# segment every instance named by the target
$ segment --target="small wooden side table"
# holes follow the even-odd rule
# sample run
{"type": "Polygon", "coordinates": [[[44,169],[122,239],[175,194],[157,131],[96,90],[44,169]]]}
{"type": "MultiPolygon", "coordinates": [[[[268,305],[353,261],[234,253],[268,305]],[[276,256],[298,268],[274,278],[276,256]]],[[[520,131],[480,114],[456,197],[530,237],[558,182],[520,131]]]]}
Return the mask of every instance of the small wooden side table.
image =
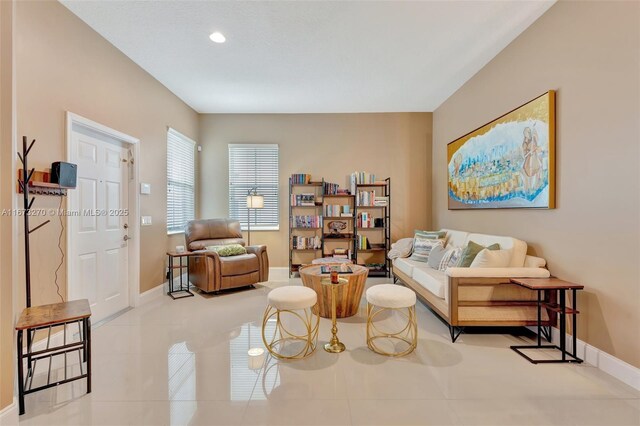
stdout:
{"type": "Polygon", "coordinates": [[[87,379],[87,393],[91,393],[91,327],[90,322],[91,310],[87,299],[31,307],[23,310],[15,327],[17,331],[18,383],[19,393],[19,415],[25,414],[24,395],[85,378],[87,379]],[[42,359],[48,359],[47,383],[33,388],[33,381],[37,364],[42,359]],[[48,335],[45,349],[34,351],[32,347],[36,331],[48,328],[48,335]],[[77,351],[78,355],[80,374],[73,376],[68,375],[67,358],[69,354],[77,351]],[[50,347],[52,328],[63,326],[63,344],[55,347],[50,347]],[[54,373],[52,378],[52,363],[55,357],[64,357],[64,377],[59,377],[54,373]],[[68,342],[67,327],[73,324],[77,324],[80,340],[68,342]],[[28,343],[25,354],[23,346],[23,334],[26,330],[28,343]],[[24,362],[25,358],[27,367],[26,378],[24,372],[24,362]],[[86,363],[86,370],[83,369],[83,362],[86,363]]]}
{"type": "Polygon", "coordinates": [[[518,353],[533,364],[544,363],[580,363],[584,361],[577,357],[576,351],[577,347],[577,326],[576,317],[578,313],[576,291],[584,288],[584,285],[576,284],[552,277],[553,278],[513,278],[509,280],[513,283],[537,292],[537,345],[525,345],[511,346],[511,349],[518,353]],[[557,312],[560,316],[559,322],[560,346],[556,345],[543,345],[541,341],[542,329],[542,324],[541,315],[542,307],[557,312]],[[561,359],[534,359],[525,354],[522,350],[538,350],[540,349],[553,349],[561,351],[561,359]],[[572,339],[572,352],[566,350],[566,315],[572,315],[573,328],[572,339]],[[559,304],[555,303],[542,302],[542,295],[544,291],[555,291],[559,293],[559,304]],[[572,308],[567,308],[566,303],[566,290],[570,290],[572,294],[572,308]]]}
{"type": "Polygon", "coordinates": [[[169,267],[169,289],[167,294],[173,299],[177,299],[195,296],[189,289],[190,284],[189,269],[189,257],[199,255],[196,253],[188,251],[183,252],[171,251],[167,252],[169,267]],[[180,285],[179,288],[174,289],[174,270],[179,268],[179,281],[180,285]],[[187,271],[186,287],[183,282],[183,270],[185,267],[187,271]],[[179,258],[179,265],[174,266],[174,259],[179,258]],[[183,259],[186,259],[186,264],[183,265],[183,259]]]}

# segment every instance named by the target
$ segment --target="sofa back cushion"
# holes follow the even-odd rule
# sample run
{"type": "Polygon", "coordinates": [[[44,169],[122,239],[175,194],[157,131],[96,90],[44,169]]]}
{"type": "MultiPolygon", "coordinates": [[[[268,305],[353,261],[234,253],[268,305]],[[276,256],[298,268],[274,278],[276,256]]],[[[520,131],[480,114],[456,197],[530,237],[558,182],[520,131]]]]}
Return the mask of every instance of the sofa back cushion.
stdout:
{"type": "Polygon", "coordinates": [[[481,234],[471,233],[467,235],[467,240],[465,244],[472,240],[474,242],[484,246],[489,246],[493,244],[498,244],[502,250],[511,250],[511,257],[509,267],[523,267],[524,265],[527,249],[527,244],[523,241],[510,237],[481,234]]]}
{"type": "Polygon", "coordinates": [[[465,247],[467,243],[467,237],[469,233],[462,231],[453,230],[447,229],[442,229],[440,230],[446,232],[446,244],[451,245],[454,247],[465,247]]]}

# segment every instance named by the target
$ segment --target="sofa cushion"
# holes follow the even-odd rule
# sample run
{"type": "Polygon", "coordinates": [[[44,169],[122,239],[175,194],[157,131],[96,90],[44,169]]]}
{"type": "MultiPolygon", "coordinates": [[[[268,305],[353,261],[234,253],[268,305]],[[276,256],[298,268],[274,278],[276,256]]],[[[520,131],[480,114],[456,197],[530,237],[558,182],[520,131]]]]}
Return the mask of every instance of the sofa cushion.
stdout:
{"type": "Polygon", "coordinates": [[[259,262],[257,256],[254,254],[246,254],[220,258],[221,270],[221,276],[230,276],[241,275],[259,271],[259,262]]]}
{"type": "Polygon", "coordinates": [[[509,266],[512,267],[523,267],[527,250],[527,244],[523,241],[510,237],[481,234],[470,233],[467,237],[467,242],[473,241],[484,246],[488,246],[494,244],[499,244],[500,249],[511,250],[511,258],[509,266]]]}
{"type": "Polygon", "coordinates": [[[446,294],[445,289],[447,286],[447,279],[444,272],[433,269],[423,263],[414,267],[412,277],[415,281],[425,288],[430,292],[441,299],[445,299],[447,295],[446,294]]]}
{"type": "Polygon", "coordinates": [[[482,249],[477,255],[471,264],[469,268],[495,268],[508,267],[510,262],[511,256],[511,250],[494,250],[482,249]]]}
{"type": "Polygon", "coordinates": [[[445,229],[441,230],[446,232],[446,243],[455,247],[463,247],[466,245],[468,234],[467,232],[455,230],[445,229]]]}
{"type": "Polygon", "coordinates": [[[393,266],[409,277],[411,277],[413,272],[413,268],[417,265],[424,264],[423,262],[419,262],[411,259],[412,258],[398,258],[393,261],[393,266]]]}

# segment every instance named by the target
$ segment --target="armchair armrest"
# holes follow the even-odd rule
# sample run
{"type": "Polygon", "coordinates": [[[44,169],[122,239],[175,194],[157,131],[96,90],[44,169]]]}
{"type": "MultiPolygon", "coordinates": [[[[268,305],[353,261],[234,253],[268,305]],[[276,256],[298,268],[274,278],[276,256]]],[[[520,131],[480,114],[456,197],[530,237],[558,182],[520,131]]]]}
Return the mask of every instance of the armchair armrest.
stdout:
{"type": "Polygon", "coordinates": [[[446,275],[453,278],[526,278],[546,278],[550,277],[550,271],[544,268],[532,267],[515,267],[493,268],[479,268],[457,267],[447,268],[445,272],[446,275]]]}
{"type": "Polygon", "coordinates": [[[253,245],[251,246],[246,246],[247,253],[256,255],[259,261],[260,268],[259,279],[260,282],[264,282],[268,281],[269,277],[269,262],[266,245],[253,245]]]}

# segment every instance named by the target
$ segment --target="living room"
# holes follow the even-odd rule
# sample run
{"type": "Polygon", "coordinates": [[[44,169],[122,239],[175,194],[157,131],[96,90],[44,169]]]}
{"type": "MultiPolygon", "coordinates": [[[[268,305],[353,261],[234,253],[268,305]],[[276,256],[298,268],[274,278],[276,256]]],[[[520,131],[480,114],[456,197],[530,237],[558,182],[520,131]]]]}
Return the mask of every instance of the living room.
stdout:
{"type": "Polygon", "coordinates": [[[640,215],[640,5],[636,2],[152,2],[14,1],[0,2],[0,171],[6,183],[0,189],[3,216],[0,225],[0,424],[640,424],[640,215]],[[510,204],[510,184],[481,192],[471,184],[454,200],[462,172],[456,162],[468,139],[489,132],[513,114],[527,114],[542,104],[543,118],[513,142],[534,160],[518,160],[528,186],[545,188],[530,205],[510,204]],[[92,175],[82,143],[95,138],[118,147],[123,172],[117,217],[119,258],[103,265],[89,287],[85,249],[96,240],[81,235],[86,216],[72,216],[86,207],[87,181],[92,175]],[[278,310],[277,290],[294,287],[289,297],[310,296],[309,316],[301,315],[304,348],[299,360],[282,344],[268,340],[281,320],[268,316],[268,307],[278,310]],[[511,252],[511,264],[479,270],[450,263],[434,276],[419,249],[446,251],[449,246],[464,249],[480,243],[483,259],[496,261],[489,246],[511,252]],[[24,309],[89,299],[92,312],[77,323],[32,335],[24,324],[24,309]],[[315,229],[294,230],[293,217],[320,217],[332,195],[340,195],[334,205],[350,205],[344,218],[325,214],[320,249],[293,250],[291,236],[316,236],[315,229]],[[355,200],[361,189],[350,181],[353,172],[366,172],[376,176],[358,184],[371,184],[384,201],[376,210],[381,229],[361,229],[357,222],[367,207],[355,200]],[[352,275],[337,267],[339,286],[325,286],[332,278],[312,262],[338,253],[344,246],[352,275]],[[216,253],[217,239],[243,243],[254,267],[223,265],[241,258],[216,253]],[[232,146],[271,148],[268,160],[239,163],[230,160],[232,146]],[[408,334],[383,349],[370,336],[383,324],[399,324],[408,334]],[[77,183],[67,188],[50,180],[55,162],[77,165],[77,183]],[[66,345],[69,337],[78,355],[32,363],[52,343],[66,345]],[[23,204],[22,170],[36,169],[33,204],[23,204]],[[243,167],[270,164],[248,195],[243,167]],[[332,313],[333,291],[349,295],[353,314],[332,313]],[[203,234],[198,221],[226,220],[223,234],[203,234]],[[380,256],[369,246],[357,247],[356,236],[376,234],[380,256]],[[517,351],[519,346],[541,346],[540,334],[562,348],[517,351]],[[435,289],[417,279],[416,269],[439,278],[435,289]],[[310,206],[296,205],[290,195],[314,193],[310,206]],[[190,181],[172,181],[172,172],[185,165],[190,181]],[[290,178],[301,173],[314,185],[296,187],[290,178]],[[102,285],[119,293],[95,302],[102,285]],[[343,232],[353,239],[347,245],[328,240],[343,232]],[[81,379],[67,383],[67,361],[81,379]],[[53,385],[37,392],[24,394],[35,382],[53,385]],[[563,287],[535,291],[540,280],[563,287]],[[327,193],[325,183],[339,184],[339,194],[327,193]],[[480,204],[483,196],[500,199],[489,206],[480,204]],[[372,273],[373,264],[384,264],[381,275],[372,273]],[[25,228],[24,210],[34,209],[25,228]],[[210,252],[190,258],[191,249],[210,252]],[[540,358],[564,363],[530,363],[540,358]],[[375,305],[389,308],[376,317],[375,305]],[[171,192],[186,183],[188,192],[171,192]],[[356,282],[361,268],[367,281],[356,282]]]}

